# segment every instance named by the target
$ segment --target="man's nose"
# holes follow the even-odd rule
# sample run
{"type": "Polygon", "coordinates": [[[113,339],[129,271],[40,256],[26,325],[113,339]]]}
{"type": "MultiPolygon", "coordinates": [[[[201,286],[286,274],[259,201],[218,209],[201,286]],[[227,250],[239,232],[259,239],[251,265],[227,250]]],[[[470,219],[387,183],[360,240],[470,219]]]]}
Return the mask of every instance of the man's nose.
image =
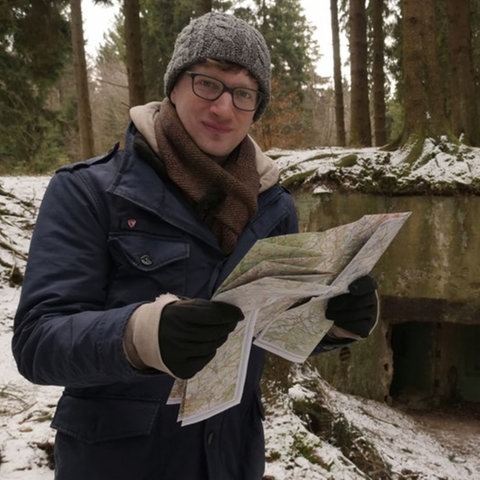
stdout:
{"type": "Polygon", "coordinates": [[[233,101],[233,97],[232,93],[226,90],[220,95],[221,96],[212,102],[216,107],[223,109],[234,108],[233,101]]]}

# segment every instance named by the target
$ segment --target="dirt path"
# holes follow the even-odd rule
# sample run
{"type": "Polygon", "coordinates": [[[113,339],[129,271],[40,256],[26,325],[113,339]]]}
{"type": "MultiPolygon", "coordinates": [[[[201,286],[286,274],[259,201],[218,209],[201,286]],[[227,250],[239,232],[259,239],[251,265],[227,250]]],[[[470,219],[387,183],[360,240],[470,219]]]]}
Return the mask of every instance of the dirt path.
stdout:
{"type": "Polygon", "coordinates": [[[406,410],[404,411],[418,422],[430,433],[437,438],[440,443],[446,450],[452,452],[450,457],[452,462],[463,463],[467,457],[475,464],[480,475],[480,403],[463,403],[454,406],[438,408],[430,410],[406,410]]]}

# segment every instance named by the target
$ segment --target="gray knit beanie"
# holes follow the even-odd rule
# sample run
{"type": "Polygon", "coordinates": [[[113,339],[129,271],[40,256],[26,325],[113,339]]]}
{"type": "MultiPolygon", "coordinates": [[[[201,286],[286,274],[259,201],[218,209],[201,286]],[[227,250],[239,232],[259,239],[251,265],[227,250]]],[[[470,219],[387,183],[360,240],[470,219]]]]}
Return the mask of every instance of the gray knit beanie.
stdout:
{"type": "Polygon", "coordinates": [[[199,61],[207,59],[224,60],[237,64],[247,69],[255,77],[259,84],[259,90],[265,95],[255,113],[254,120],[258,120],[266,108],[270,98],[270,75],[271,71],[270,56],[265,40],[261,33],[244,21],[231,15],[215,12],[211,12],[192,20],[180,33],[177,38],[171,60],[168,64],[164,78],[165,94],[169,96],[180,73],[199,61]]]}

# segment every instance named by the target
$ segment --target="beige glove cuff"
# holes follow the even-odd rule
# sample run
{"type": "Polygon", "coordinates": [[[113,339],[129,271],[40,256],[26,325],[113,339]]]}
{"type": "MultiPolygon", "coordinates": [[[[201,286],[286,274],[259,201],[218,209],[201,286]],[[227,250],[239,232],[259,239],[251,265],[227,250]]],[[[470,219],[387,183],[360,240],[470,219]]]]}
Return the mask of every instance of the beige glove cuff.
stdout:
{"type": "Polygon", "coordinates": [[[164,306],[180,299],[176,296],[171,294],[165,294],[158,297],[154,302],[143,304],[136,309],[131,316],[127,324],[124,337],[124,350],[128,360],[132,366],[139,369],[151,367],[169,374],[174,375],[163,362],[159,348],[158,333],[162,311],[164,306]]]}

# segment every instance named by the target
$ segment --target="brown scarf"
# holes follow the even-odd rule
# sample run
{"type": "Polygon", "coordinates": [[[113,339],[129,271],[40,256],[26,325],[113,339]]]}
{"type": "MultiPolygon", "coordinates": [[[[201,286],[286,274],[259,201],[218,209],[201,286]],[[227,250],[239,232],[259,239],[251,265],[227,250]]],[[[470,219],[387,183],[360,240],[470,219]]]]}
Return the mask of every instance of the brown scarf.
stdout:
{"type": "Polygon", "coordinates": [[[193,203],[196,210],[216,236],[224,253],[228,254],[234,249],[239,237],[249,219],[257,212],[257,198],[260,182],[255,161],[255,147],[247,136],[221,165],[199,149],[183,127],[172,104],[167,99],[162,102],[160,112],[156,117],[154,126],[157,145],[167,173],[170,178],[187,196],[193,203]]]}

